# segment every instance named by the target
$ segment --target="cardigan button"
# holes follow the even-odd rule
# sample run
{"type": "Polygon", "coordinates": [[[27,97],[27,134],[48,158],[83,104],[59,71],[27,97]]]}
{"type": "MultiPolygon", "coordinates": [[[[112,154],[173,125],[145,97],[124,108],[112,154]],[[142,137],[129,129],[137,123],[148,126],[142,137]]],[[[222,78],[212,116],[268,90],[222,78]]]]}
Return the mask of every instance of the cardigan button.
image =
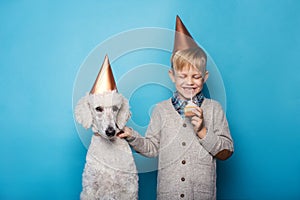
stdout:
{"type": "Polygon", "coordinates": [[[182,142],[182,146],[185,146],[187,144],[184,142],[182,142]]]}
{"type": "Polygon", "coordinates": [[[185,160],[182,160],[182,163],[183,165],[187,163],[186,162],[185,160]]]}
{"type": "Polygon", "coordinates": [[[183,197],[186,195],[182,194],[180,196],[181,198],[185,198],[183,197]]]}
{"type": "Polygon", "coordinates": [[[186,127],[187,126],[185,122],[183,125],[183,127],[186,127]]]}
{"type": "Polygon", "coordinates": [[[185,179],[184,176],[183,178],[182,176],[181,181],[183,181],[184,183],[185,179]]]}

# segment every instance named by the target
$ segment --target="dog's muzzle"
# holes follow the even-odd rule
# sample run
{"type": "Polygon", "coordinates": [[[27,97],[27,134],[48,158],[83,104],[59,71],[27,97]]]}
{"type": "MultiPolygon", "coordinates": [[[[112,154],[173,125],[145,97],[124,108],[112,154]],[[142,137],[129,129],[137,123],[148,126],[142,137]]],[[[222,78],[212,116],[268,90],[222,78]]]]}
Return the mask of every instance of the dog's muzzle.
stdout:
{"type": "Polygon", "coordinates": [[[109,126],[105,131],[105,132],[108,137],[112,137],[115,136],[116,131],[115,130],[113,127],[109,126]]]}

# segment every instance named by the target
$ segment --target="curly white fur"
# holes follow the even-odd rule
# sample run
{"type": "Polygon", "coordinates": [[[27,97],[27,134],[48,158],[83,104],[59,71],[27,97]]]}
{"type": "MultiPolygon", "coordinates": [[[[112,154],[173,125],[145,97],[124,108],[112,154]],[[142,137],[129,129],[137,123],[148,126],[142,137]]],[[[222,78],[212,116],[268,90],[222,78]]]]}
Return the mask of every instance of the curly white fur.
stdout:
{"type": "Polygon", "coordinates": [[[110,126],[113,129],[123,129],[130,116],[128,101],[120,94],[114,91],[101,94],[88,94],[79,101],[76,107],[75,112],[76,120],[86,128],[92,127],[93,131],[99,133],[99,136],[93,135],[86,158],[86,162],[83,174],[82,181],[83,189],[80,196],[81,200],[92,200],[96,199],[107,200],[131,200],[138,199],[138,179],[136,167],[130,147],[126,141],[115,136],[107,136],[106,131],[110,126]]]}

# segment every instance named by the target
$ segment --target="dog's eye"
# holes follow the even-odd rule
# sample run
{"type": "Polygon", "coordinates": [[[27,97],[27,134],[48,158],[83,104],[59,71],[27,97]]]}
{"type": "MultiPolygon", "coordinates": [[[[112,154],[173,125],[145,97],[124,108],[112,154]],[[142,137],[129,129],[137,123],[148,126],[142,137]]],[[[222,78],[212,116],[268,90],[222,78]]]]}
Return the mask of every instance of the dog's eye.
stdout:
{"type": "Polygon", "coordinates": [[[99,106],[95,108],[97,110],[95,111],[102,112],[103,111],[103,107],[99,106]]]}
{"type": "Polygon", "coordinates": [[[117,106],[113,106],[112,108],[114,112],[118,111],[119,108],[117,106]]]}

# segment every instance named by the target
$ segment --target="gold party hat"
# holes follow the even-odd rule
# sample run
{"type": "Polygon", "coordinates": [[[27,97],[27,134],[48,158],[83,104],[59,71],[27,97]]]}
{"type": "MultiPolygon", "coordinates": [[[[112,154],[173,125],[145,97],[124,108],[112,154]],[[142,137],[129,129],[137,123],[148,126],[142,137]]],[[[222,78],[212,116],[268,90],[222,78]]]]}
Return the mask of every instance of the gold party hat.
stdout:
{"type": "Polygon", "coordinates": [[[117,90],[116,84],[114,78],[110,64],[109,60],[107,55],[106,55],[100,71],[94,83],[93,87],[90,92],[92,94],[99,94],[104,92],[109,91],[117,90]]]}
{"type": "Polygon", "coordinates": [[[179,50],[184,50],[186,49],[199,47],[196,42],[195,42],[185,26],[178,15],[176,17],[176,26],[175,39],[174,44],[173,53],[179,50]]]}

